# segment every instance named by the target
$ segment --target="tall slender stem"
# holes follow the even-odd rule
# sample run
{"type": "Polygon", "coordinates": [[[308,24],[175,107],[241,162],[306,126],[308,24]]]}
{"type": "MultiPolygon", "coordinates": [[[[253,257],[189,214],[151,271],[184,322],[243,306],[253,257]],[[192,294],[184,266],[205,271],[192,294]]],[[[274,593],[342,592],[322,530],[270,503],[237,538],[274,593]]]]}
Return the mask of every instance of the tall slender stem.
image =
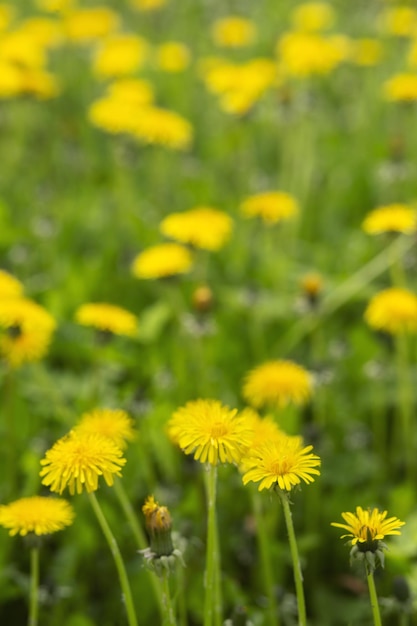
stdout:
{"type": "Polygon", "coordinates": [[[252,496],[252,504],[256,522],[257,536],[260,554],[261,566],[265,588],[265,593],[268,599],[267,623],[271,626],[279,626],[279,617],[277,604],[274,589],[275,584],[271,559],[270,540],[267,533],[260,495],[258,491],[251,490],[252,496]]]}
{"type": "Polygon", "coordinates": [[[206,478],[206,486],[207,508],[208,513],[206,563],[205,578],[204,624],[204,626],[220,626],[222,610],[221,605],[221,600],[219,595],[220,579],[220,574],[219,551],[217,530],[216,507],[216,497],[217,467],[210,464],[206,478]]]}
{"type": "Polygon", "coordinates": [[[291,511],[289,503],[288,495],[282,491],[278,490],[279,495],[282,503],[288,535],[293,566],[294,580],[295,584],[298,609],[298,618],[299,626],[306,626],[307,624],[305,601],[303,586],[303,580],[295,534],[291,511]]]}
{"type": "Polygon", "coordinates": [[[163,626],[176,626],[177,622],[176,621],[169,585],[169,572],[167,569],[163,569],[161,576],[162,589],[163,607],[163,626]]]}
{"type": "Polygon", "coordinates": [[[373,617],[374,626],[382,626],[381,618],[379,608],[374,579],[373,572],[367,565],[366,568],[366,572],[370,598],[373,617]]]}
{"type": "Polygon", "coordinates": [[[116,565],[122,590],[129,626],[137,626],[137,620],[131,591],[129,582],[123,560],[116,540],[109,526],[99,503],[94,492],[88,494],[91,504],[110,549],[116,565]]]}
{"type": "Polygon", "coordinates": [[[396,341],[397,379],[398,401],[398,407],[400,415],[402,435],[401,447],[404,451],[404,457],[406,465],[405,469],[407,476],[412,476],[415,464],[414,457],[414,442],[412,424],[413,393],[410,376],[408,353],[408,336],[405,334],[399,334],[395,337],[396,341]]]}
{"type": "MultiPolygon", "coordinates": [[[[116,478],[114,484],[114,489],[117,497],[126,517],[136,541],[139,550],[145,550],[149,544],[145,533],[139,522],[124,488],[122,481],[116,478]]],[[[157,601],[161,615],[163,614],[163,601],[161,588],[158,581],[153,572],[149,571],[149,577],[155,597],[157,601]]]]}
{"type": "Polygon", "coordinates": [[[30,598],[29,609],[28,626],[38,626],[39,600],[39,545],[36,545],[31,548],[30,559],[31,563],[30,580],[30,598]]]}

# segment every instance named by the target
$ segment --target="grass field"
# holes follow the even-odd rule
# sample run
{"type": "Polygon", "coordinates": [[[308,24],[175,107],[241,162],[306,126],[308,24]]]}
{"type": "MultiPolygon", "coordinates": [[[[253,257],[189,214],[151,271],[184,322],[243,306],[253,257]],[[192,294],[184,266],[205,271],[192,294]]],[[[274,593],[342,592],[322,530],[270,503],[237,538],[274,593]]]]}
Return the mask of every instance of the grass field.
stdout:
{"type": "MultiPolygon", "coordinates": [[[[375,0],[307,4],[292,0],[164,0],[73,1],[69,0],[18,0],[0,5],[0,381],[2,392],[0,424],[0,623],[6,626],[222,625],[283,626],[378,626],[368,595],[367,579],[381,538],[356,528],[360,557],[349,563],[352,538],[340,540],[342,513],[375,508],[406,523],[395,537],[387,537],[386,567],[376,567],[374,576],[383,624],[403,626],[417,624],[417,513],[416,356],[417,8],[410,2],[375,0]],[[69,493],[77,481],[70,456],[60,486],[51,492],[40,462],[52,447],[94,409],[124,410],[126,430],[111,457],[121,467],[100,466],[79,483],[81,493],[69,493]],[[255,440],[267,421],[282,429],[293,453],[317,454],[321,462],[307,485],[301,475],[284,489],[277,479],[266,489],[241,477],[261,459],[255,440]],[[28,527],[32,506],[10,525],[5,516],[12,502],[39,495],[62,497],[73,507],[75,517],[62,532],[39,533],[28,527]],[[172,517],[173,546],[184,559],[172,558],[167,576],[157,555],[150,571],[138,550],[148,544],[145,520],[153,542],[169,516],[145,518],[141,508],[152,494],[172,517]],[[209,410],[192,436],[188,421],[175,422],[179,409],[202,398],[236,410],[247,431],[231,443],[209,410]],[[289,500],[302,571],[307,621],[300,610],[300,587],[284,514],[289,500]],[[304,377],[266,372],[248,392],[248,375],[261,365],[283,361],[300,367],[304,377]],[[98,510],[105,516],[120,549],[124,565],[109,551],[98,510]],[[193,454],[219,446],[236,456],[201,463],[193,454]],[[131,590],[133,608],[125,609],[119,579],[122,568],[131,590]],[[111,304],[124,310],[83,311],[81,307],[91,303],[111,304]],[[217,475],[216,509],[208,506],[217,475]],[[205,213],[189,214],[196,207],[210,207],[205,213]],[[39,553],[39,581],[33,578],[39,553]]],[[[268,469],[280,475],[287,460],[279,455],[268,469]]],[[[105,452],[98,439],[95,461],[105,452]]]]}

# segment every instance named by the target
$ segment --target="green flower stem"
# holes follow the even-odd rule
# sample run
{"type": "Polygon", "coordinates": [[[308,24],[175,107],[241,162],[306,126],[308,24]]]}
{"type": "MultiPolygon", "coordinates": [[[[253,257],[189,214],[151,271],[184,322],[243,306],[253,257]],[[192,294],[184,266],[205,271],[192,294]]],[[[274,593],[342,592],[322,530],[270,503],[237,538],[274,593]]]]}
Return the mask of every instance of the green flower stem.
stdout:
{"type": "Polygon", "coordinates": [[[366,566],[366,570],[370,599],[373,616],[373,620],[374,626],[382,626],[381,618],[379,608],[378,600],[376,592],[375,583],[374,581],[373,570],[366,566]]]}
{"type": "Polygon", "coordinates": [[[256,521],[257,537],[260,555],[261,569],[263,577],[263,581],[265,588],[265,593],[268,599],[269,606],[268,607],[266,623],[272,626],[279,626],[279,614],[274,590],[275,584],[272,564],[271,559],[271,540],[268,536],[265,520],[264,513],[262,509],[262,502],[259,491],[251,489],[252,499],[252,506],[256,521]]]}
{"type": "Polygon", "coordinates": [[[163,569],[161,576],[162,589],[163,607],[163,626],[176,626],[177,622],[176,621],[170,590],[169,583],[169,572],[167,569],[163,569]]]}
{"type": "Polygon", "coordinates": [[[208,514],[206,564],[205,577],[204,626],[220,626],[222,622],[222,613],[221,600],[219,592],[220,584],[220,566],[216,511],[216,494],[217,472],[217,466],[210,464],[206,477],[206,490],[208,514]]]}
{"type": "MultiPolygon", "coordinates": [[[[134,536],[139,550],[145,550],[148,546],[148,541],[145,533],[139,522],[124,488],[122,481],[116,478],[114,484],[114,490],[134,536]]],[[[161,588],[156,577],[149,570],[149,577],[154,594],[158,604],[161,615],[163,615],[164,610],[163,605],[163,598],[161,588]]]]}
{"type": "Polygon", "coordinates": [[[397,385],[398,395],[398,406],[399,410],[402,434],[401,448],[404,452],[404,457],[406,465],[406,473],[409,475],[412,471],[415,464],[414,441],[412,423],[413,392],[410,375],[408,352],[408,336],[401,333],[395,336],[396,344],[397,385]]]}
{"type": "Polygon", "coordinates": [[[384,272],[392,264],[393,260],[402,257],[414,244],[414,237],[400,236],[390,245],[339,286],[322,299],[316,317],[304,317],[297,323],[293,327],[276,346],[271,347],[271,352],[277,352],[283,355],[288,354],[303,338],[314,330],[328,316],[332,314],[359,292],[376,277],[384,272]]]}
{"type": "Polygon", "coordinates": [[[282,503],[288,535],[293,566],[294,580],[295,584],[298,609],[298,620],[299,626],[306,626],[307,624],[306,611],[301,569],[298,551],[290,507],[288,495],[281,490],[277,490],[282,503]]]}
{"type": "Polygon", "coordinates": [[[123,560],[116,540],[112,533],[99,503],[94,492],[88,494],[90,502],[98,520],[100,526],[106,539],[115,562],[118,573],[123,595],[128,621],[129,626],[137,626],[137,620],[131,591],[129,582],[123,560]]]}
{"type": "Polygon", "coordinates": [[[30,594],[29,611],[28,626],[38,626],[39,600],[39,596],[38,592],[39,586],[39,545],[36,545],[31,548],[30,559],[31,564],[30,575],[30,594]]]}

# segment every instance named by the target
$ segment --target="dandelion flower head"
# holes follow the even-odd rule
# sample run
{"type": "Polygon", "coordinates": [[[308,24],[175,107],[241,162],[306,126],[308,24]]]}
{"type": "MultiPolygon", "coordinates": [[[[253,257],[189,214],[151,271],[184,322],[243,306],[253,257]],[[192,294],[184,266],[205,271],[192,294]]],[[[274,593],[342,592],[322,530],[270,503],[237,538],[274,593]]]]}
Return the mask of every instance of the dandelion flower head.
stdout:
{"type": "Polygon", "coordinates": [[[233,224],[232,218],[224,212],[211,207],[202,206],[180,213],[173,213],[164,218],[160,225],[160,229],[163,234],[185,244],[212,251],[217,251],[225,244],[230,237],[233,224]]]}
{"type": "Polygon", "coordinates": [[[326,36],[314,33],[296,32],[287,32],[279,39],[276,49],[280,66],[285,75],[292,76],[296,78],[303,78],[316,75],[326,75],[330,73],[343,61],[348,58],[349,52],[349,42],[347,38],[338,35],[326,36]]]}
{"type": "Polygon", "coordinates": [[[5,271],[0,269],[0,299],[8,299],[21,297],[23,294],[23,284],[16,278],[12,275],[5,271]]]}
{"type": "Polygon", "coordinates": [[[307,32],[315,32],[324,30],[329,28],[333,25],[335,18],[334,11],[331,5],[325,2],[308,2],[297,6],[292,13],[291,18],[296,30],[307,32]]]}
{"type": "Polygon", "coordinates": [[[402,6],[391,7],[384,10],[380,17],[380,26],[382,31],[386,34],[401,37],[407,37],[411,36],[416,32],[417,24],[417,14],[416,10],[410,7],[402,6]]]}
{"type": "Polygon", "coordinates": [[[11,299],[0,300],[0,332],[0,347],[0,352],[7,362],[13,367],[19,367],[25,363],[40,360],[47,352],[56,323],[52,316],[42,307],[36,303],[26,298],[15,298],[11,299]]]}
{"type": "Polygon", "coordinates": [[[344,512],[341,514],[346,524],[332,522],[331,525],[347,531],[347,534],[342,535],[341,538],[349,538],[352,546],[358,544],[371,544],[383,539],[388,535],[401,535],[400,529],[405,523],[394,517],[387,518],[387,511],[379,511],[378,508],[370,509],[363,509],[359,506],[356,506],[356,513],[344,512]]]}
{"type": "Polygon", "coordinates": [[[294,486],[298,485],[303,481],[308,484],[314,481],[316,475],[320,475],[319,467],[321,463],[320,458],[311,452],[313,446],[303,446],[299,437],[292,437],[287,435],[278,437],[266,442],[250,452],[244,462],[247,469],[242,478],[245,485],[249,482],[259,482],[258,490],[269,489],[274,486],[278,486],[281,490],[289,492],[294,486]]]}
{"type": "Polygon", "coordinates": [[[186,150],[190,147],[193,136],[193,128],[190,122],[181,115],[168,109],[152,106],[142,108],[134,122],[131,132],[132,136],[144,144],[161,145],[170,149],[179,150],[186,150]]]}
{"type": "Polygon", "coordinates": [[[409,332],[413,333],[417,332],[417,296],[413,293],[405,289],[393,287],[382,291],[374,295],[367,307],[364,315],[365,319],[369,326],[377,330],[387,332],[391,334],[400,334],[409,332]]]}
{"type": "Polygon", "coordinates": [[[204,463],[215,465],[219,463],[238,463],[250,442],[251,430],[244,417],[238,415],[237,409],[231,409],[220,402],[212,399],[201,399],[189,402],[174,413],[168,424],[168,432],[172,440],[187,454],[194,454],[194,459],[204,463]]]}
{"type": "Polygon", "coordinates": [[[269,191],[265,192],[259,193],[250,196],[242,202],[240,208],[243,215],[248,218],[259,217],[265,224],[270,225],[284,221],[290,220],[297,216],[299,212],[299,207],[295,198],[290,194],[280,191],[269,191]]]}
{"type": "Polygon", "coordinates": [[[164,243],[146,249],[134,258],[132,269],[134,276],[141,279],[154,279],[172,276],[189,272],[192,266],[192,256],[189,250],[184,246],[174,243],[164,243]]]}
{"type": "Polygon", "coordinates": [[[101,78],[117,77],[131,74],[143,67],[148,54],[149,45],[146,40],[139,36],[128,34],[117,34],[105,39],[96,52],[93,61],[93,68],[95,75],[101,78]]]}
{"type": "Polygon", "coordinates": [[[259,408],[266,406],[282,408],[289,404],[301,405],[306,403],[309,399],[312,393],[312,378],[308,371],[296,363],[286,360],[274,360],[263,363],[250,371],[245,378],[242,391],[245,399],[252,407],[259,408]]]}
{"type": "Polygon", "coordinates": [[[95,328],[101,331],[119,335],[134,336],[137,331],[137,319],[135,315],[128,311],[118,306],[106,303],[87,303],[80,306],[75,313],[75,319],[81,325],[95,328]]]}
{"type": "Polygon", "coordinates": [[[146,527],[151,533],[169,530],[171,528],[172,522],[170,512],[166,506],[160,506],[158,502],[156,502],[154,496],[149,496],[142,507],[142,511],[145,517],[146,527]]]}
{"type": "Polygon", "coordinates": [[[61,494],[68,486],[71,495],[82,493],[84,489],[89,493],[97,490],[99,478],[103,477],[107,485],[112,486],[114,482],[114,475],[121,476],[121,469],[126,461],[120,448],[108,438],[96,433],[85,433],[75,428],[65,436],[57,441],[46,453],[44,458],[41,462],[42,468],[40,474],[43,484],[49,487],[51,491],[61,494]]]}
{"type": "Polygon", "coordinates": [[[53,533],[59,531],[72,524],[74,517],[74,512],[71,505],[66,501],[61,499],[49,497],[34,496],[20,499],[6,505],[0,505],[0,525],[8,529],[11,536],[18,535],[25,536],[31,532],[38,536],[53,533]]]}
{"type": "Polygon", "coordinates": [[[349,59],[358,66],[369,67],[377,65],[382,59],[384,50],[382,42],[375,38],[360,38],[351,42],[349,59]]]}
{"type": "Polygon", "coordinates": [[[137,433],[134,427],[134,420],[129,416],[127,412],[121,409],[113,409],[97,408],[82,415],[75,429],[83,433],[96,433],[112,441],[115,445],[121,449],[126,448],[128,442],[132,441],[136,438],[137,433]]]}
{"type": "Polygon", "coordinates": [[[400,73],[394,75],[383,84],[383,90],[385,99],[393,102],[398,101],[411,102],[417,100],[417,74],[407,73],[400,73]]]}
{"type": "Polygon", "coordinates": [[[237,48],[246,46],[252,44],[256,38],[257,32],[255,24],[249,19],[238,16],[230,16],[220,19],[215,22],[212,28],[212,36],[215,44],[221,47],[237,48]]]}
{"type": "Polygon", "coordinates": [[[362,227],[365,232],[372,235],[377,234],[390,232],[407,233],[413,233],[417,228],[417,214],[414,209],[404,204],[390,204],[392,205],[382,206],[377,208],[368,214],[362,224],[362,227]]]}
{"type": "Polygon", "coordinates": [[[113,33],[118,29],[120,22],[118,14],[109,8],[104,6],[96,6],[88,8],[76,8],[66,14],[63,23],[65,33],[68,39],[74,43],[84,44],[94,42],[113,33]]]}
{"type": "Polygon", "coordinates": [[[156,51],[156,65],[160,70],[171,73],[176,73],[184,71],[188,66],[190,62],[191,56],[189,48],[184,43],[176,41],[167,41],[160,45],[159,45],[156,51]]]}

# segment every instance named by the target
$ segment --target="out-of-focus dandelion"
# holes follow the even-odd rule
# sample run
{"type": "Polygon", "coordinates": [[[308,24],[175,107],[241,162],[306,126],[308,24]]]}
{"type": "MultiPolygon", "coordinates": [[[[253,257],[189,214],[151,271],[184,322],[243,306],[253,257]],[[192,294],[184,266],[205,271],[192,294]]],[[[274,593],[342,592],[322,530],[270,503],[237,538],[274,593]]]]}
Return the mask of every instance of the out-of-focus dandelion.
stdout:
{"type": "Polygon", "coordinates": [[[134,421],[127,412],[121,409],[96,408],[83,414],[75,428],[77,431],[85,433],[96,433],[110,440],[118,447],[122,450],[126,448],[128,443],[134,440],[137,436],[134,421]]]}
{"type": "Polygon", "coordinates": [[[170,237],[182,243],[195,247],[212,251],[216,251],[223,247],[230,237],[233,225],[233,221],[231,217],[224,212],[211,207],[202,206],[180,213],[173,213],[164,218],[160,225],[160,230],[165,236],[170,237]]]}
{"type": "Polygon", "coordinates": [[[417,24],[417,12],[413,7],[399,6],[394,7],[385,8],[380,16],[379,23],[381,31],[385,34],[401,37],[410,37],[416,32],[417,24]]]}
{"type": "Polygon", "coordinates": [[[131,590],[124,563],[116,540],[112,533],[95,493],[99,486],[99,479],[102,477],[108,486],[113,486],[116,476],[121,476],[121,470],[126,462],[121,449],[109,438],[100,434],[88,432],[75,428],[59,440],[46,452],[44,457],[41,461],[42,468],[40,472],[42,483],[52,491],[61,494],[67,487],[71,495],[80,494],[85,490],[88,495],[91,504],[115,562],[124,598],[124,602],[129,626],[137,626],[137,620],[131,590]]]}
{"type": "Polygon", "coordinates": [[[380,63],[383,57],[384,50],[382,42],[380,40],[373,38],[361,38],[351,41],[349,59],[358,66],[368,67],[372,67],[380,63]]]}
{"type": "Polygon", "coordinates": [[[31,555],[30,580],[29,614],[28,625],[38,626],[39,608],[39,572],[40,538],[59,531],[71,525],[74,519],[74,512],[72,506],[64,500],[50,497],[33,496],[22,498],[6,505],[0,505],[0,525],[9,530],[10,536],[19,535],[30,539],[30,551],[31,555]]]}
{"type": "Polygon", "coordinates": [[[265,406],[274,407],[280,409],[290,404],[301,405],[307,402],[312,394],[312,378],[308,371],[296,363],[286,360],[274,360],[263,363],[250,371],[245,378],[242,391],[244,399],[252,406],[258,408],[265,406]]]}
{"type": "Polygon", "coordinates": [[[357,505],[355,513],[347,512],[341,513],[345,523],[332,522],[331,525],[347,531],[341,538],[348,538],[351,546],[350,557],[351,561],[358,560],[364,562],[373,616],[374,626],[381,626],[381,620],[374,579],[374,571],[380,565],[384,568],[384,551],[388,548],[382,540],[389,535],[401,535],[400,529],[405,523],[394,517],[387,518],[387,511],[381,511],[377,508],[367,510],[357,505]]]}
{"type": "Polygon", "coordinates": [[[189,250],[184,246],[174,243],[164,243],[146,249],[135,257],[132,266],[132,271],[135,277],[141,279],[154,279],[168,277],[186,273],[190,271],[192,266],[192,256],[189,250]]]}
{"type": "Polygon", "coordinates": [[[65,35],[73,44],[87,44],[96,41],[113,33],[118,29],[120,22],[119,15],[111,9],[105,6],[98,6],[87,8],[76,8],[66,13],[63,19],[63,27],[65,35]]]}
{"type": "Polygon", "coordinates": [[[0,270],[0,299],[10,299],[22,297],[24,289],[23,284],[19,280],[9,273],[3,270],[0,270]]]}
{"type": "Polygon", "coordinates": [[[142,12],[149,12],[156,11],[162,8],[167,4],[168,4],[168,0],[129,0],[130,5],[134,8],[142,12]]]}
{"type": "Polygon", "coordinates": [[[85,303],[76,310],[75,317],[76,321],[81,325],[95,328],[103,332],[118,335],[135,336],[137,332],[137,319],[135,315],[123,308],[109,303],[85,303]]]}
{"type": "Polygon", "coordinates": [[[335,20],[334,8],[328,2],[307,2],[297,6],[292,12],[291,17],[295,29],[305,32],[315,32],[325,30],[331,27],[335,20]]]}
{"type": "Polygon", "coordinates": [[[393,287],[384,290],[374,295],[367,307],[365,313],[365,319],[369,326],[377,330],[386,332],[394,335],[406,333],[413,333],[417,332],[417,296],[409,290],[393,287]]]}
{"type": "Polygon", "coordinates": [[[128,34],[117,34],[105,39],[96,52],[93,61],[93,71],[99,77],[104,79],[132,74],[143,66],[147,57],[149,46],[146,40],[136,35],[128,34]]]}
{"type": "Polygon", "coordinates": [[[238,48],[247,46],[251,44],[255,41],[257,33],[256,25],[250,19],[238,16],[229,16],[220,19],[215,22],[212,27],[212,36],[215,44],[221,47],[234,48],[238,48]]]}
{"type": "Polygon", "coordinates": [[[266,191],[249,196],[241,203],[240,208],[243,215],[248,218],[259,217],[265,224],[270,225],[293,219],[299,214],[299,207],[295,198],[290,194],[280,191],[266,191]]]}
{"type": "Polygon", "coordinates": [[[157,68],[168,73],[178,73],[183,71],[190,65],[191,54],[189,48],[184,43],[176,41],[166,41],[158,46],[154,56],[157,68]]]}
{"type": "Polygon", "coordinates": [[[370,212],[365,218],[362,224],[363,230],[367,233],[373,235],[384,233],[400,233],[411,234],[417,230],[417,211],[408,205],[399,203],[379,207],[370,212]]]}
{"type": "Polygon", "coordinates": [[[386,100],[394,102],[398,101],[407,102],[412,102],[417,100],[417,74],[407,73],[400,73],[394,75],[383,83],[383,93],[386,100]]]}
{"type": "Polygon", "coordinates": [[[350,42],[345,36],[338,35],[324,36],[312,33],[296,32],[286,32],[278,41],[276,48],[280,69],[285,76],[300,78],[317,75],[328,75],[344,61],[349,58],[350,42]]]}

